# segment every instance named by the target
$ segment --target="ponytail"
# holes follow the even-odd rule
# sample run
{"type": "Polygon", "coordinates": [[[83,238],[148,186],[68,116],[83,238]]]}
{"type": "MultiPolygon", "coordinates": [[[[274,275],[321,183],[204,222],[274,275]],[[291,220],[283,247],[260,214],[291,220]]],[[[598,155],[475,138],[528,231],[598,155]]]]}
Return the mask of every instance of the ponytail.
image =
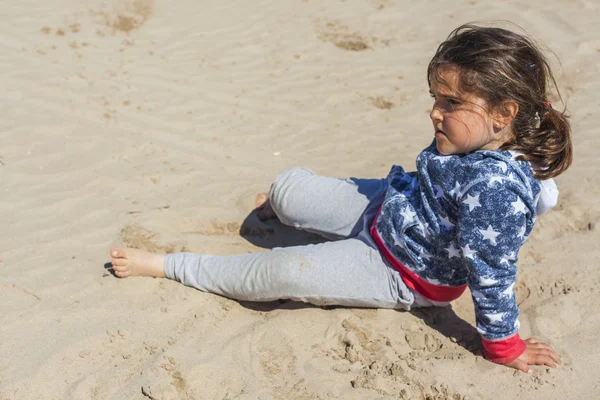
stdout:
{"type": "Polygon", "coordinates": [[[561,112],[552,108],[551,104],[546,102],[541,113],[537,111],[534,120],[539,120],[537,127],[527,128],[532,125],[528,118],[515,118],[513,125],[514,130],[521,133],[501,148],[508,150],[513,150],[523,153],[516,159],[528,161],[534,166],[535,177],[540,180],[552,178],[561,174],[571,165],[573,154],[569,118],[565,111],[561,112]]]}

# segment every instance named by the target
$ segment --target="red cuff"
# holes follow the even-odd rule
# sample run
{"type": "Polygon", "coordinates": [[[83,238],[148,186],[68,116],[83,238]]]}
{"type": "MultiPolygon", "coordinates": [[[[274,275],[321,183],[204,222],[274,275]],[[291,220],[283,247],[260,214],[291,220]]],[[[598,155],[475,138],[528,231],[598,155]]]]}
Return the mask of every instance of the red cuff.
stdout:
{"type": "Polygon", "coordinates": [[[500,364],[506,364],[518,358],[526,350],[526,342],[520,339],[518,332],[514,335],[505,339],[494,341],[483,338],[482,339],[485,357],[491,361],[500,364]]]}

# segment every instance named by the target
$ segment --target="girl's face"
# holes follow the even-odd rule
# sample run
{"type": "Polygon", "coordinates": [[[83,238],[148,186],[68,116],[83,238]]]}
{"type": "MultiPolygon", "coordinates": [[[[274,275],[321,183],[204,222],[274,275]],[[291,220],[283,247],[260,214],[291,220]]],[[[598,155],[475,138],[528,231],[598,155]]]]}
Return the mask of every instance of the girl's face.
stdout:
{"type": "Polygon", "coordinates": [[[496,150],[504,143],[499,134],[500,126],[492,116],[485,101],[476,95],[467,93],[459,93],[459,74],[457,68],[445,67],[439,71],[441,79],[431,79],[430,93],[435,100],[430,115],[433,124],[437,150],[443,155],[462,154],[477,150],[496,150]]]}

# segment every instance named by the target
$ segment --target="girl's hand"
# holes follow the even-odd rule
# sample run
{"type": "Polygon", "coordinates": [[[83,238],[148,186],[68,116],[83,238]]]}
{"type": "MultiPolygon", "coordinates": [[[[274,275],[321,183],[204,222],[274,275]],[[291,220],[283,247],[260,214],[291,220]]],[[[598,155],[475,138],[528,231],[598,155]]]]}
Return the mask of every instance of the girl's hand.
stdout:
{"type": "Polygon", "coordinates": [[[507,366],[521,371],[527,373],[533,373],[533,370],[529,367],[532,365],[545,365],[554,368],[563,363],[552,348],[539,340],[534,338],[530,338],[525,341],[527,346],[525,352],[519,357],[510,363],[504,364],[507,366]]]}

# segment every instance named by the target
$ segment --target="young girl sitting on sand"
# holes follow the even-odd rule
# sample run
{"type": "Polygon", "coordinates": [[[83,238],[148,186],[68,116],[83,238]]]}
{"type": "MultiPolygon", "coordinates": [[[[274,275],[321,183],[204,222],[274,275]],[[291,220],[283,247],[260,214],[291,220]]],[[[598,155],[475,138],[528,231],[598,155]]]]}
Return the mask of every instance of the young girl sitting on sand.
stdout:
{"type": "Polygon", "coordinates": [[[274,215],[283,223],[336,240],[319,244],[274,249],[264,252],[234,256],[218,256],[183,253],[160,255],[134,249],[113,248],[110,253],[115,274],[120,277],[137,276],[167,277],[204,291],[243,301],[272,301],[276,299],[290,299],[322,305],[408,309],[415,307],[444,306],[456,299],[469,287],[474,304],[477,330],[482,336],[485,356],[491,361],[531,373],[531,365],[557,366],[561,361],[549,346],[536,339],[522,340],[519,336],[519,311],[514,295],[519,250],[532,231],[536,217],[555,206],[558,193],[552,179],[567,169],[572,159],[570,128],[566,115],[552,108],[548,100],[547,83],[555,83],[547,61],[533,42],[524,36],[504,29],[465,25],[456,29],[438,48],[428,67],[427,78],[434,103],[430,114],[435,140],[417,156],[417,172],[407,172],[395,165],[385,179],[340,179],[317,176],[308,169],[294,168],[283,172],[272,184],[268,199],[258,210],[263,216],[274,215]]]}

